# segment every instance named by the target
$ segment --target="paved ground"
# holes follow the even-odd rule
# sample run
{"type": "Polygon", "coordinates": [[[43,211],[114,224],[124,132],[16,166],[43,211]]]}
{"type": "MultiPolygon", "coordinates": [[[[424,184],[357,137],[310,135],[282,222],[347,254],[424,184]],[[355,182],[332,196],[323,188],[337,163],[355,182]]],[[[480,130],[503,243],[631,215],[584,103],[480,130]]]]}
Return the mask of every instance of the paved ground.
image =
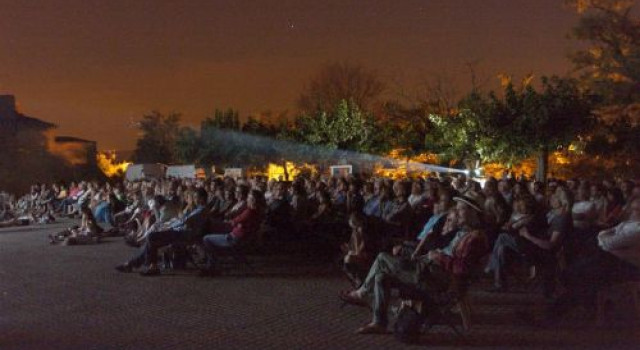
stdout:
{"type": "MultiPolygon", "coordinates": [[[[49,226],[34,226],[0,230],[0,349],[292,349],[380,349],[407,348],[389,336],[357,336],[352,332],[369,320],[367,310],[353,307],[340,309],[336,294],[347,285],[330,264],[258,258],[255,272],[248,274],[241,272],[213,279],[200,279],[187,270],[152,278],[116,272],[112,267],[134,253],[132,248],[127,247],[117,238],[98,245],[66,247],[48,245],[46,238],[48,233],[59,231],[65,225],[57,224],[49,226]]],[[[486,346],[502,348],[524,346],[547,347],[640,348],[639,328],[617,326],[628,324],[622,316],[612,317],[609,329],[596,329],[586,321],[552,330],[536,329],[518,322],[514,315],[515,310],[531,307],[537,301],[532,294],[489,295],[481,291],[482,285],[472,292],[474,327],[462,341],[445,327],[437,327],[423,337],[421,346],[439,347],[486,346]]]]}

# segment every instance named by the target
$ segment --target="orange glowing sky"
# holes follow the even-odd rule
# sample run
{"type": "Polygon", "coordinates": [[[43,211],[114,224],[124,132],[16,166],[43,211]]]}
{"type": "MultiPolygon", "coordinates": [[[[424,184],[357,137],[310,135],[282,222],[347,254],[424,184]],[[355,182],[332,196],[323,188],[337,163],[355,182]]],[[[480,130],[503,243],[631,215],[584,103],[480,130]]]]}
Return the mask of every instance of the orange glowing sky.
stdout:
{"type": "Polygon", "coordinates": [[[186,123],[195,124],[216,108],[236,107],[244,115],[265,110],[279,111],[292,108],[305,80],[327,61],[352,61],[375,70],[395,89],[399,85],[410,90],[436,73],[463,91],[469,78],[465,62],[478,61],[477,72],[483,78],[493,78],[500,71],[522,76],[530,71],[537,74],[564,74],[571,68],[566,56],[575,44],[566,37],[577,18],[557,0],[409,0],[405,1],[293,0],[126,1],[120,0],[10,1],[0,0],[0,93],[15,94],[23,113],[58,124],[58,133],[96,140],[100,149],[134,149],[137,131],[128,125],[150,110],[181,112],[186,123]]]}

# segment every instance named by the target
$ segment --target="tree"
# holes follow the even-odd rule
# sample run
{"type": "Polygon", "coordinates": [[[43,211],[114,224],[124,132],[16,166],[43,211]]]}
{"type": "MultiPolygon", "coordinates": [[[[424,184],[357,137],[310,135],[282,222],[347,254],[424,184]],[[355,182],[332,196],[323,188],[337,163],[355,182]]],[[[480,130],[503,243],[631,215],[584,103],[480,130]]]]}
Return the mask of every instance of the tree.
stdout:
{"type": "Polygon", "coordinates": [[[635,1],[627,0],[566,0],[581,16],[577,26],[573,30],[573,37],[588,44],[588,48],[576,52],[570,56],[576,68],[581,74],[581,79],[589,88],[604,97],[603,102],[617,104],[627,104],[633,102],[640,102],[640,21],[632,17],[631,12],[635,1]]]}
{"type": "Polygon", "coordinates": [[[187,127],[180,128],[176,138],[175,147],[175,157],[178,162],[184,164],[195,164],[202,165],[202,156],[201,152],[202,146],[202,141],[199,134],[194,129],[187,127]]]}
{"type": "Polygon", "coordinates": [[[212,116],[206,118],[200,125],[204,128],[212,127],[220,129],[225,129],[240,130],[241,124],[239,117],[239,112],[229,107],[225,112],[216,108],[212,116]]]}
{"type": "Polygon", "coordinates": [[[143,135],[138,139],[134,157],[138,163],[161,163],[170,164],[176,162],[175,148],[177,139],[180,132],[180,114],[174,113],[164,115],[156,111],[154,111],[149,114],[144,116],[137,126],[143,135]]]}
{"type": "Polygon", "coordinates": [[[362,66],[344,62],[340,63],[336,62],[323,65],[318,73],[309,80],[297,101],[297,105],[302,113],[310,115],[322,110],[326,112],[333,111],[343,101],[350,101],[364,110],[369,110],[372,104],[382,94],[385,89],[385,85],[379,78],[375,72],[366,69],[362,66]]]}
{"type": "Polygon", "coordinates": [[[520,89],[516,89],[511,82],[506,86],[503,97],[499,98],[495,93],[490,93],[487,99],[475,92],[462,102],[460,110],[465,123],[461,123],[461,128],[471,128],[465,132],[472,134],[475,139],[469,140],[477,144],[477,153],[484,159],[511,163],[532,155],[538,155],[538,179],[544,180],[546,176],[548,155],[550,151],[565,147],[587,133],[594,124],[595,117],[592,111],[593,103],[591,97],[580,91],[577,80],[554,77],[549,78],[543,77],[541,81],[542,85],[539,92],[529,84],[520,89]]]}
{"type": "Polygon", "coordinates": [[[537,91],[530,83],[528,77],[518,89],[508,80],[500,97],[494,92],[485,95],[475,90],[461,100],[456,111],[448,115],[429,114],[435,128],[428,134],[426,143],[430,145],[431,151],[440,155],[442,159],[456,160],[468,165],[477,161],[513,164],[534,155],[538,156],[538,179],[544,179],[546,175],[548,155],[550,151],[565,147],[587,133],[594,124],[591,98],[580,90],[576,80],[555,77],[541,79],[541,87],[537,91]]]}
{"type": "Polygon", "coordinates": [[[588,138],[584,148],[586,154],[597,159],[606,159],[612,164],[607,171],[624,176],[632,176],[636,174],[640,171],[640,127],[637,116],[638,112],[631,109],[621,110],[616,108],[616,118],[612,118],[600,119],[596,126],[588,138]]]}
{"type": "Polygon", "coordinates": [[[440,134],[439,130],[443,131],[446,129],[438,129],[435,124],[436,120],[443,121],[433,116],[443,117],[450,122],[454,120],[449,117],[457,113],[455,97],[455,91],[443,78],[437,77],[434,79],[426,82],[416,97],[409,97],[403,92],[400,96],[409,102],[405,105],[397,101],[391,101],[384,104],[381,114],[376,118],[381,120],[382,132],[386,132],[392,141],[392,147],[400,149],[402,155],[410,157],[427,152],[437,153],[446,158],[450,158],[444,153],[456,153],[447,148],[443,142],[444,135],[440,134]]]}
{"type": "Polygon", "coordinates": [[[317,145],[327,147],[331,149],[349,150],[361,152],[375,152],[380,145],[377,141],[375,135],[376,127],[374,118],[360,109],[357,104],[343,100],[338,104],[334,110],[329,113],[323,111],[319,111],[314,115],[302,115],[296,119],[294,128],[290,131],[290,138],[312,145],[317,145]]]}

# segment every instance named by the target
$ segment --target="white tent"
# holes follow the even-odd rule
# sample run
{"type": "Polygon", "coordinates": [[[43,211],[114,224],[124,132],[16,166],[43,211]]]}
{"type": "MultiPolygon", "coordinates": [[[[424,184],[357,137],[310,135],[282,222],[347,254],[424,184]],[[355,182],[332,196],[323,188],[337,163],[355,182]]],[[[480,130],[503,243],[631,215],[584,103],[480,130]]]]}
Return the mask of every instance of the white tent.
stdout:
{"type": "Polygon", "coordinates": [[[125,177],[128,181],[132,181],[144,179],[157,179],[165,177],[165,166],[161,164],[133,164],[128,167],[126,172],[125,177]]]}
{"type": "Polygon", "coordinates": [[[168,166],[166,172],[166,177],[179,178],[181,179],[186,178],[192,179],[196,178],[197,173],[195,165],[174,165],[172,166],[168,166]]]}

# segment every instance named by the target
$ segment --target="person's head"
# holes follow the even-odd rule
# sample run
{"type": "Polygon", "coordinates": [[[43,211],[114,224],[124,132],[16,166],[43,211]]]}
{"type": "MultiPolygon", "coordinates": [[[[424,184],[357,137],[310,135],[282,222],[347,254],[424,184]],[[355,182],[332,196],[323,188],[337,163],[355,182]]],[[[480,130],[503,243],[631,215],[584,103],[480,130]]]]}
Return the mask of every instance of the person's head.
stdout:
{"type": "Polygon", "coordinates": [[[494,177],[490,177],[485,183],[483,190],[485,196],[489,197],[495,195],[497,192],[497,181],[494,177]]]}
{"type": "Polygon", "coordinates": [[[266,202],[264,196],[264,195],[261,191],[257,190],[252,190],[248,193],[247,198],[247,206],[252,209],[257,210],[261,210],[266,206],[266,202]]]}
{"type": "Polygon", "coordinates": [[[423,192],[423,187],[421,182],[416,180],[412,182],[411,193],[413,195],[421,195],[423,192]]]}
{"type": "Polygon", "coordinates": [[[581,186],[583,185],[576,187],[575,194],[575,201],[585,201],[589,200],[590,190],[587,186],[581,186]]]}
{"type": "Polygon", "coordinates": [[[625,180],[620,183],[620,188],[625,196],[629,195],[631,192],[634,186],[634,185],[633,181],[629,180],[625,180]]]}
{"type": "Polygon", "coordinates": [[[246,200],[248,196],[249,192],[249,187],[245,185],[237,185],[235,190],[236,194],[236,198],[239,200],[246,200]]]}
{"type": "Polygon", "coordinates": [[[434,214],[438,214],[446,212],[450,210],[452,205],[452,201],[450,196],[444,195],[439,197],[437,202],[434,203],[434,207],[433,208],[434,214]]]}
{"type": "Polygon", "coordinates": [[[559,210],[566,212],[570,211],[573,204],[570,196],[568,191],[562,186],[558,186],[555,192],[550,198],[550,205],[552,209],[559,210]]]}
{"type": "Polygon", "coordinates": [[[349,186],[347,180],[344,178],[338,178],[337,181],[336,187],[338,191],[347,191],[349,186]]]}
{"type": "Polygon", "coordinates": [[[536,204],[535,198],[530,195],[524,195],[526,196],[521,196],[514,200],[514,209],[517,213],[527,215],[535,214],[536,204]]]}
{"type": "Polygon", "coordinates": [[[536,194],[544,194],[544,188],[543,183],[539,181],[535,181],[534,183],[533,181],[533,193],[536,194]]]}
{"type": "Polygon", "coordinates": [[[204,188],[198,188],[195,192],[195,204],[199,206],[205,206],[207,202],[208,196],[208,194],[204,188]]]}
{"type": "Polygon", "coordinates": [[[612,188],[608,188],[606,191],[606,198],[607,202],[615,207],[616,206],[622,206],[624,203],[624,199],[623,192],[619,188],[613,187],[612,188]]]}
{"type": "Polygon", "coordinates": [[[236,199],[235,194],[235,189],[231,188],[225,188],[224,191],[224,196],[225,200],[234,200],[236,199]]]}
{"type": "Polygon", "coordinates": [[[166,203],[166,200],[164,196],[160,195],[155,195],[153,198],[153,200],[155,208],[159,209],[163,207],[166,203]]]}
{"type": "Polygon", "coordinates": [[[459,197],[454,197],[454,201],[456,202],[456,209],[458,218],[458,222],[459,226],[470,229],[475,228],[482,228],[482,210],[478,203],[477,203],[475,199],[465,196],[461,196],[459,197]]]}
{"type": "Polygon", "coordinates": [[[316,183],[315,180],[311,179],[305,179],[304,182],[305,188],[308,194],[309,192],[309,194],[313,193],[316,187],[316,183]]]}
{"type": "Polygon", "coordinates": [[[379,195],[381,194],[383,189],[384,183],[382,179],[376,179],[374,183],[374,193],[375,195],[379,195]]]}
{"type": "Polygon", "coordinates": [[[316,189],[315,187],[316,192],[326,192],[327,186],[327,184],[323,181],[318,181],[316,184],[316,189]]]}
{"type": "Polygon", "coordinates": [[[513,187],[513,190],[514,196],[521,196],[528,192],[525,185],[524,184],[520,182],[516,182],[513,187]]]}
{"type": "Polygon", "coordinates": [[[349,192],[354,194],[356,193],[360,193],[362,188],[362,182],[358,180],[354,179],[353,180],[349,182],[349,192]]]}
{"type": "Polygon", "coordinates": [[[471,179],[470,178],[467,182],[468,184],[467,186],[468,190],[474,191],[475,192],[479,194],[483,194],[482,187],[480,183],[471,179]]]}
{"type": "Polygon", "coordinates": [[[374,184],[371,182],[366,182],[363,187],[363,193],[367,195],[371,195],[374,194],[374,184]]]}
{"type": "Polygon", "coordinates": [[[118,202],[118,200],[117,196],[113,193],[106,193],[108,203],[112,205],[113,205],[118,202]]]}
{"type": "Polygon", "coordinates": [[[320,192],[320,194],[318,198],[319,203],[323,205],[330,205],[331,203],[331,199],[329,193],[326,191],[322,191],[324,192],[320,192]]]}
{"type": "Polygon", "coordinates": [[[441,232],[451,232],[457,230],[458,226],[458,221],[457,210],[454,208],[448,210],[445,223],[443,227],[443,231],[441,232]]]}
{"type": "Polygon", "coordinates": [[[589,195],[591,199],[597,199],[602,197],[603,193],[603,189],[601,185],[599,184],[592,184],[589,189],[589,195]]]}
{"type": "Polygon", "coordinates": [[[407,196],[407,190],[406,183],[402,181],[396,181],[393,185],[393,192],[395,197],[399,199],[402,198],[406,198],[407,196]]]}
{"type": "Polygon", "coordinates": [[[505,180],[501,180],[498,184],[498,190],[503,194],[507,194],[511,193],[511,184],[509,180],[507,179],[503,179],[505,180]]]}
{"type": "Polygon", "coordinates": [[[393,198],[393,192],[391,188],[385,185],[381,186],[379,191],[380,199],[383,200],[389,200],[393,198]]]}
{"type": "Polygon", "coordinates": [[[306,196],[306,191],[305,186],[303,181],[295,181],[292,183],[291,190],[292,194],[296,196],[306,196]]]}
{"type": "Polygon", "coordinates": [[[185,191],[183,195],[183,201],[186,206],[197,204],[195,202],[195,193],[192,191],[185,191]]]}
{"type": "Polygon", "coordinates": [[[629,219],[632,220],[636,221],[640,220],[640,197],[636,197],[631,200],[629,208],[630,215],[629,219]]]}

